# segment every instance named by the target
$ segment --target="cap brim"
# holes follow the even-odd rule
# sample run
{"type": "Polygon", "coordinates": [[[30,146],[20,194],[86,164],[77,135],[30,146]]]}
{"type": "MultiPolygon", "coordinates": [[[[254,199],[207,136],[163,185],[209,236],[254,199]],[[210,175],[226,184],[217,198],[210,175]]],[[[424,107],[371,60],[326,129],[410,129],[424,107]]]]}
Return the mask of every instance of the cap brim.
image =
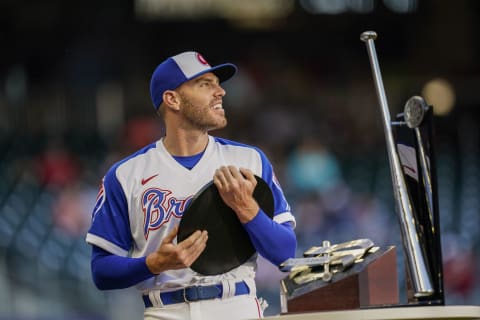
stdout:
{"type": "Polygon", "coordinates": [[[219,79],[219,82],[223,82],[229,79],[235,75],[238,69],[235,64],[229,63],[224,63],[226,64],[221,64],[202,71],[202,72],[196,74],[187,79],[188,80],[194,79],[195,78],[206,73],[211,72],[215,74],[219,79]]]}
{"type": "MultiPolygon", "coordinates": [[[[187,238],[197,230],[204,230],[208,231],[208,239],[206,248],[190,268],[201,274],[208,275],[215,275],[227,272],[239,266],[247,261],[256,251],[246,231],[234,211],[223,202],[217,189],[213,182],[210,182],[196,194],[183,214],[179,227],[177,238],[179,243],[187,238]]],[[[267,183],[256,175],[257,184],[253,195],[259,205],[266,214],[271,218],[273,217],[274,207],[273,195],[267,183]]]]}
{"type": "Polygon", "coordinates": [[[233,64],[229,63],[225,63],[214,67],[212,68],[212,72],[219,78],[220,82],[223,82],[229,79],[235,75],[237,71],[237,67],[233,64]]]}

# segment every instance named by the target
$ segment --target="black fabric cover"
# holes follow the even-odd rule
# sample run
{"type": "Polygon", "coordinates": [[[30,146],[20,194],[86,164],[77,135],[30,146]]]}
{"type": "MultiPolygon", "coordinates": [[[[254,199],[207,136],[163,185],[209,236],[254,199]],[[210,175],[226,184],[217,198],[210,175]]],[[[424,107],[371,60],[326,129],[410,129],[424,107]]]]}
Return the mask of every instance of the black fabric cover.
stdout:
{"type": "MultiPolygon", "coordinates": [[[[205,250],[191,266],[191,269],[201,274],[208,275],[214,275],[224,273],[237,267],[244,263],[255,253],[255,249],[246,231],[237,217],[234,211],[224,203],[212,180],[197,193],[185,211],[179,225],[178,242],[180,242],[187,238],[197,230],[207,230],[209,236],[205,250]]],[[[273,194],[265,181],[256,175],[257,184],[253,195],[259,205],[266,214],[273,219],[274,207],[273,194]]]]}

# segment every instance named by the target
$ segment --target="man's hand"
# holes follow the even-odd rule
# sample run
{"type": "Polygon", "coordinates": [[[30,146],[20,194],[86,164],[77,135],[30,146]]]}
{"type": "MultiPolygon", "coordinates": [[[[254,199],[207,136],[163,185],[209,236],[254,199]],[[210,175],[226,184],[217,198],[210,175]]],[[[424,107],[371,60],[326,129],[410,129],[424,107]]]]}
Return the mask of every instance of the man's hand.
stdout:
{"type": "Polygon", "coordinates": [[[200,255],[204,251],[208,237],[207,231],[203,231],[197,230],[187,238],[178,244],[174,244],[173,241],[177,235],[178,231],[178,226],[176,226],[169,235],[166,236],[162,241],[159,248],[154,252],[147,256],[146,261],[147,266],[152,273],[157,274],[169,270],[190,267],[192,264],[200,255]]]}
{"type": "Polygon", "coordinates": [[[241,223],[245,224],[254,218],[257,214],[260,208],[253,196],[253,193],[257,184],[257,180],[251,170],[244,168],[237,169],[235,166],[222,166],[216,170],[213,180],[218,190],[221,197],[226,204],[235,211],[241,223]]]}

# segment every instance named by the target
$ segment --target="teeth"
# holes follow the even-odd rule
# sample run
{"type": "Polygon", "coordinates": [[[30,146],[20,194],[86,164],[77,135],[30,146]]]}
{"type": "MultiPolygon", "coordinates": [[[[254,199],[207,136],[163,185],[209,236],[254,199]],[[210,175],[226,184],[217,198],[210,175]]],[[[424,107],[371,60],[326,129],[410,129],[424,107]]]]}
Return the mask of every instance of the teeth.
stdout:
{"type": "Polygon", "coordinates": [[[218,104],[214,106],[213,109],[222,109],[223,108],[221,104],[218,104]]]}

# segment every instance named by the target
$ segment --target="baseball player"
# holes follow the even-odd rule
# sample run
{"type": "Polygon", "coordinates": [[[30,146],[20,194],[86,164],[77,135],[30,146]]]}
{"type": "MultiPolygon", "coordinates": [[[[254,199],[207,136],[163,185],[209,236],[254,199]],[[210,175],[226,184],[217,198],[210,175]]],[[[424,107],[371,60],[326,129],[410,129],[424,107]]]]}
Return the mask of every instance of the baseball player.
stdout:
{"type": "Polygon", "coordinates": [[[85,240],[92,245],[92,276],[95,284],[101,290],[137,287],[145,304],[144,319],[250,319],[263,317],[263,310],[257,298],[254,280],[258,253],[276,265],[294,256],[296,248],[295,221],[267,156],[258,148],[211,136],[209,131],[226,127],[227,121],[221,101],[226,93],[219,83],[232,77],[238,68],[230,62],[212,67],[198,52],[184,52],[169,58],[156,67],[152,75],[150,88],[153,105],[164,122],[166,134],[158,140],[113,165],[104,177],[92,215],[92,223],[85,240]],[[200,189],[213,180],[222,199],[235,213],[248,234],[257,252],[247,262],[223,274],[204,276],[189,268],[204,250],[208,242],[208,233],[204,230],[197,230],[182,242],[177,242],[178,226],[184,212],[192,198],[200,189]],[[274,197],[274,215],[272,219],[260,208],[253,195],[257,181],[254,175],[261,177],[269,185],[274,197]]]}

